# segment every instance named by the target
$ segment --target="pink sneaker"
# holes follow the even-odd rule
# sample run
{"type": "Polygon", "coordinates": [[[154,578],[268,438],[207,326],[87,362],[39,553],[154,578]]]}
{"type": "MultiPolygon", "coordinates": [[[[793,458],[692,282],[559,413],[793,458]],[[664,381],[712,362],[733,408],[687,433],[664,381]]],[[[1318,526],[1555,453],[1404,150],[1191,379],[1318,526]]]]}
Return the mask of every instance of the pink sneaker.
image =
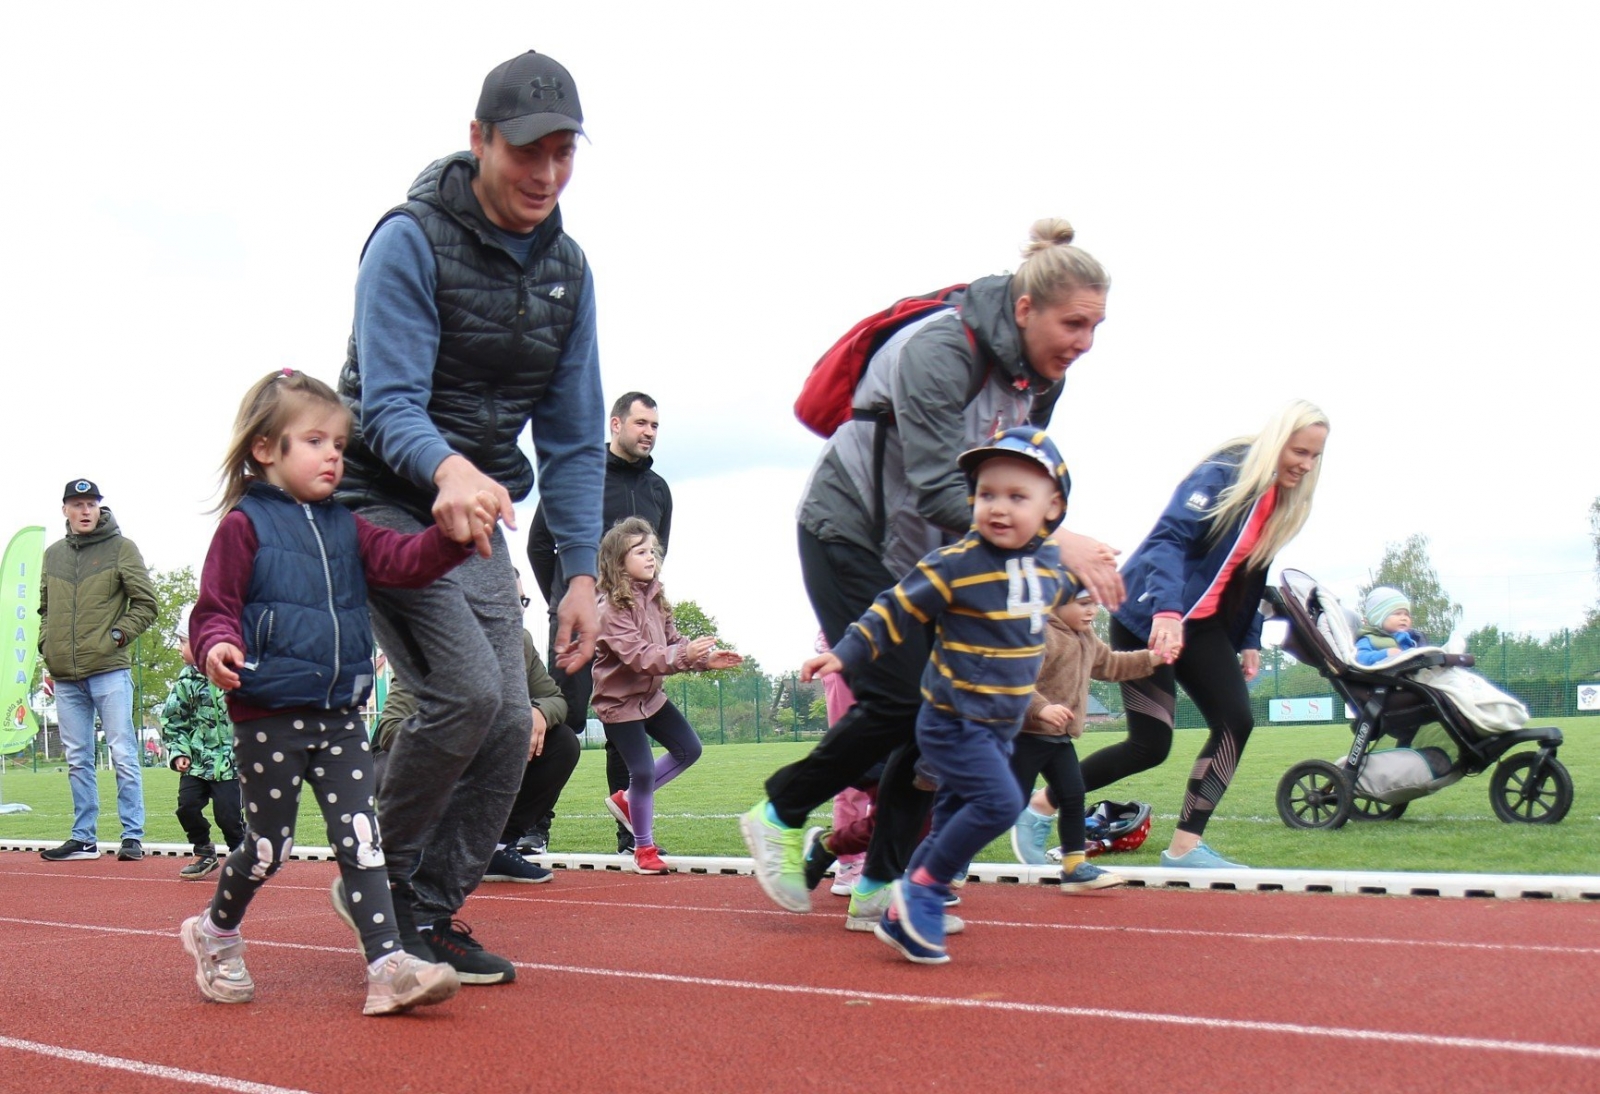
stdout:
{"type": "Polygon", "coordinates": [[[625,789],[608,796],[605,802],[606,808],[616,820],[620,824],[632,835],[633,829],[629,807],[625,789]]]}
{"type": "Polygon", "coordinates": [[[835,877],[829,891],[834,895],[844,897],[849,897],[855,880],[861,876],[862,868],[862,862],[858,860],[837,864],[835,872],[835,877]]]}

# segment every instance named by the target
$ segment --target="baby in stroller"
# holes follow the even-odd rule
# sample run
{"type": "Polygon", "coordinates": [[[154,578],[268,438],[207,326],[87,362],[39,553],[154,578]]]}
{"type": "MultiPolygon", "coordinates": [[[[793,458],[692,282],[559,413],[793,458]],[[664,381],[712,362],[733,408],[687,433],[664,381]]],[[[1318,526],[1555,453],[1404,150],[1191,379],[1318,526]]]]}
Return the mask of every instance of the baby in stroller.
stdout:
{"type": "Polygon", "coordinates": [[[1563,737],[1557,728],[1527,728],[1528,711],[1520,702],[1470,670],[1473,658],[1428,645],[1411,628],[1408,610],[1392,630],[1387,624],[1409,604],[1396,590],[1384,588],[1368,597],[1364,622],[1302,571],[1284,570],[1278,587],[1268,590],[1268,604],[1290,622],[1284,649],[1317,669],[1355,713],[1353,746],[1342,762],[1308,761],[1291,768],[1279,785],[1279,815],[1293,827],[1340,827],[1351,815],[1364,819],[1394,819],[1408,803],[1497,764],[1490,786],[1491,803],[1500,820],[1555,824],[1571,805],[1571,779],[1555,755],[1563,737]],[[1370,666],[1358,658],[1358,629],[1364,639],[1373,628],[1393,641],[1393,646],[1369,642],[1381,656],[1370,666]],[[1507,756],[1513,746],[1533,742],[1540,750],[1507,756]],[[1379,749],[1373,747],[1387,734],[1398,747],[1379,749]],[[1403,649],[1395,633],[1404,631],[1411,646],[1403,649]]]}
{"type": "Polygon", "coordinates": [[[1355,644],[1355,658],[1360,665],[1371,666],[1415,648],[1429,644],[1424,635],[1412,629],[1411,607],[1408,598],[1399,590],[1385,586],[1377,586],[1369,592],[1363,604],[1364,623],[1355,644]]]}

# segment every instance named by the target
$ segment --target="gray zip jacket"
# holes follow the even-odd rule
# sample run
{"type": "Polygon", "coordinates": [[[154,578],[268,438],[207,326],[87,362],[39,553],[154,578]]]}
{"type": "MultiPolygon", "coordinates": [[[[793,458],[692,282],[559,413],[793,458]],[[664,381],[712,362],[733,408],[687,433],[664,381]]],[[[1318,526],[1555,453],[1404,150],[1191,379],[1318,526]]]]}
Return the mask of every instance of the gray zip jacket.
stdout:
{"type": "Polygon", "coordinates": [[[847,420],[828,440],[809,478],[796,516],[800,525],[821,540],[845,543],[875,552],[892,575],[906,574],[924,555],[964,534],[972,524],[968,482],[957,464],[958,455],[1002,430],[1024,424],[1047,425],[1058,392],[1026,364],[1014,315],[1010,274],[980,278],[953,300],[957,307],[936,312],[898,330],[872,357],[852,400],[855,410],[892,413],[883,464],[884,540],[875,543],[874,435],[880,426],[871,420],[847,420]]]}

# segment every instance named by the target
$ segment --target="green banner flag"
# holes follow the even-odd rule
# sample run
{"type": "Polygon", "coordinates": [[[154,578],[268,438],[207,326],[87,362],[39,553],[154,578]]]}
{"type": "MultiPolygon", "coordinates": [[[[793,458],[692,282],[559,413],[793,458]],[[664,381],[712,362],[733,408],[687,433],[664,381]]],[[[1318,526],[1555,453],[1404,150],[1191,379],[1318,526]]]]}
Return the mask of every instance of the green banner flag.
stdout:
{"type": "Polygon", "coordinates": [[[38,729],[35,716],[28,703],[29,689],[35,667],[40,620],[38,613],[44,534],[43,526],[29,526],[16,533],[6,548],[0,570],[0,598],[6,622],[7,648],[0,688],[0,756],[19,751],[33,739],[38,729]]]}

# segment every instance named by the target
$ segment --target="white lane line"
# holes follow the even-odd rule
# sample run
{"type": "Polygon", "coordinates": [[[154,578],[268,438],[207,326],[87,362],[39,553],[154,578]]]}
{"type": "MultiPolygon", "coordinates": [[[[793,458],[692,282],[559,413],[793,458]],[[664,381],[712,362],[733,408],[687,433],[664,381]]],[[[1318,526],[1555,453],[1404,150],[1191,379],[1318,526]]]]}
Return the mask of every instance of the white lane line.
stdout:
{"type": "MultiPolygon", "coordinates": [[[[1600,1047],[1320,1026],[1241,1019],[951,997],[914,995],[639,971],[529,962],[512,962],[520,969],[575,975],[637,980],[693,986],[927,1006],[936,1006],[1078,1018],[1089,1018],[1186,1027],[1307,1036],[1333,1039],[1600,1060],[1600,1047]]],[[[0,923],[63,928],[167,938],[171,932],[0,917],[0,923]]],[[[251,945],[315,952],[349,953],[349,948],[251,940],[251,945]]],[[[632,907],[672,909],[671,905],[628,905],[632,907]]],[[[278,1088],[258,1088],[269,1094],[278,1088]]]]}
{"type": "MultiPolygon", "coordinates": [[[[1518,943],[1489,943],[1431,939],[1384,938],[1371,936],[1325,936],[1295,933],[1212,931],[1194,929],[977,919],[963,916],[968,924],[1009,929],[1029,929],[1121,935],[1137,934],[1198,939],[1397,946],[1506,953],[1544,953],[1578,956],[1600,956],[1600,947],[1518,943]]],[[[671,911],[773,917],[794,920],[795,914],[772,909],[754,909],[595,900],[570,897],[559,891],[511,895],[486,894],[480,889],[472,896],[474,901],[508,901],[658,911],[671,911]]],[[[963,910],[959,906],[952,910],[960,916],[963,910]]]]}
{"type": "Polygon", "coordinates": [[[265,1084],[224,1076],[171,1067],[8,1037],[0,1035],[0,1048],[32,1053],[52,1059],[87,1065],[243,1094],[311,1094],[299,1089],[265,1084]]]}
{"type": "Polygon", "coordinates": [[[879,992],[768,983],[682,975],[549,964],[516,962],[518,969],[659,982],[682,985],[904,1004],[1077,1018],[1101,1019],[1197,1028],[1294,1035],[1401,1045],[1509,1052],[1600,1061],[1600,1047],[1305,1025],[1300,1024],[1017,1002],[879,992]]]}

